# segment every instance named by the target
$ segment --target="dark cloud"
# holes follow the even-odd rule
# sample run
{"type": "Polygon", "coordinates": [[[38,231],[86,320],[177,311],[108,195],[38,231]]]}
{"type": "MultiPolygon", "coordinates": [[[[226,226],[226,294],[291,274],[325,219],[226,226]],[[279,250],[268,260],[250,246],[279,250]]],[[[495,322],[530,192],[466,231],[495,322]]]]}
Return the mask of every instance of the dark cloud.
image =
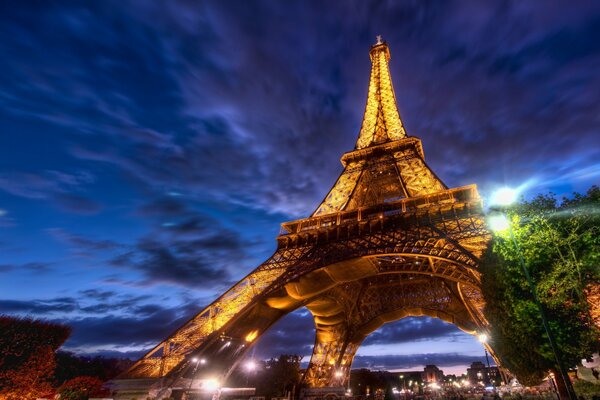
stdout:
{"type": "Polygon", "coordinates": [[[180,201],[172,197],[163,197],[165,198],[160,198],[153,201],[140,207],[138,212],[141,216],[148,217],[176,217],[187,213],[188,211],[185,205],[180,201]]]}
{"type": "Polygon", "coordinates": [[[366,338],[363,345],[388,344],[393,344],[444,338],[448,339],[455,335],[464,335],[457,327],[452,324],[443,321],[439,319],[427,317],[411,317],[392,324],[385,324],[366,338]]]}
{"type": "MultiPolygon", "coordinates": [[[[262,336],[256,346],[256,352],[264,357],[287,352],[308,356],[312,353],[312,348],[315,338],[315,329],[312,315],[305,309],[301,309],[282,318],[262,336]]],[[[385,324],[365,339],[362,346],[375,345],[389,345],[391,350],[395,344],[434,340],[451,340],[455,337],[466,335],[453,325],[434,318],[424,317],[412,317],[403,319],[392,324],[385,324]]]]}
{"type": "Polygon", "coordinates": [[[79,292],[82,295],[94,300],[103,301],[109,300],[109,299],[114,297],[117,293],[114,291],[103,290],[95,289],[86,289],[88,290],[83,290],[79,292]]]}
{"type": "Polygon", "coordinates": [[[43,273],[50,272],[52,268],[53,263],[39,262],[26,262],[28,263],[14,264],[0,264],[0,273],[5,272],[23,271],[37,273],[43,273]]]}
{"type": "Polygon", "coordinates": [[[194,211],[179,200],[172,199],[161,199],[140,207],[138,211],[153,219],[156,224],[154,230],[149,234],[141,238],[129,250],[119,254],[110,261],[114,266],[129,268],[142,272],[144,276],[144,284],[167,283],[191,287],[207,287],[217,285],[223,288],[234,283],[231,279],[231,273],[238,267],[239,261],[247,257],[247,250],[251,243],[243,239],[239,233],[222,225],[219,221],[207,214],[194,211]]]}
{"type": "Polygon", "coordinates": [[[87,172],[82,172],[75,174],[68,174],[63,172],[48,170],[40,174],[28,172],[16,172],[0,174],[0,189],[13,195],[30,199],[36,199],[40,200],[47,199],[51,200],[55,206],[64,211],[77,214],[88,215],[96,214],[102,210],[103,206],[100,203],[76,193],[83,191],[82,187],[93,182],[93,177],[87,172]]]}
{"type": "Polygon", "coordinates": [[[123,316],[107,313],[101,317],[88,317],[68,320],[68,324],[73,328],[72,334],[65,346],[69,349],[75,349],[85,352],[86,347],[90,348],[123,351],[130,351],[134,347],[139,347],[133,351],[146,351],[164,339],[177,328],[203,308],[194,302],[174,307],[164,307],[157,305],[139,306],[132,314],[123,316]],[[141,310],[145,311],[140,314],[136,313],[141,310]]]}
{"type": "Polygon", "coordinates": [[[469,365],[475,361],[486,361],[481,357],[475,357],[468,355],[456,353],[427,353],[423,354],[392,355],[372,356],[363,356],[359,355],[355,357],[352,368],[365,368],[387,370],[409,369],[429,364],[433,364],[439,367],[447,367],[463,365],[469,365]]]}
{"type": "Polygon", "coordinates": [[[0,311],[8,313],[23,313],[44,316],[49,313],[61,313],[65,314],[69,313],[88,314],[104,314],[108,313],[137,315],[138,311],[148,315],[150,310],[154,309],[158,310],[156,305],[147,303],[151,296],[146,295],[141,295],[137,296],[121,294],[117,294],[111,291],[100,291],[92,289],[80,291],[78,297],[59,297],[48,299],[20,300],[0,300],[0,311]]]}
{"type": "Polygon", "coordinates": [[[63,298],[57,298],[49,300],[34,300],[28,301],[6,300],[0,300],[0,311],[3,313],[13,313],[30,314],[45,315],[49,313],[55,313],[59,312],[64,313],[70,313],[75,311],[78,309],[78,305],[75,299],[67,297],[63,298]]]}
{"type": "Polygon", "coordinates": [[[315,339],[315,328],[312,315],[305,309],[301,309],[285,316],[271,327],[259,340],[255,345],[255,355],[264,359],[282,354],[297,354],[303,356],[310,356],[315,339]]]}
{"type": "Polygon", "coordinates": [[[55,239],[68,245],[76,252],[80,254],[87,254],[95,252],[101,252],[116,249],[120,247],[119,243],[109,240],[98,240],[85,237],[84,236],[71,233],[61,228],[50,228],[45,230],[55,239]]]}
{"type": "Polygon", "coordinates": [[[147,348],[156,344],[193,315],[202,309],[197,300],[172,307],[148,303],[149,296],[131,296],[121,295],[115,296],[111,293],[94,290],[81,291],[82,296],[78,298],[64,297],[45,300],[18,301],[14,300],[0,300],[0,313],[10,314],[33,315],[37,317],[50,318],[55,321],[67,324],[73,328],[72,334],[65,344],[65,349],[73,349],[83,353],[108,354],[122,348],[125,355],[137,356],[147,348]],[[87,300],[96,301],[85,306],[87,300]]]}
{"type": "Polygon", "coordinates": [[[104,208],[101,204],[93,200],[77,195],[62,193],[54,196],[54,200],[59,208],[65,211],[83,215],[93,215],[98,213],[104,208]]]}

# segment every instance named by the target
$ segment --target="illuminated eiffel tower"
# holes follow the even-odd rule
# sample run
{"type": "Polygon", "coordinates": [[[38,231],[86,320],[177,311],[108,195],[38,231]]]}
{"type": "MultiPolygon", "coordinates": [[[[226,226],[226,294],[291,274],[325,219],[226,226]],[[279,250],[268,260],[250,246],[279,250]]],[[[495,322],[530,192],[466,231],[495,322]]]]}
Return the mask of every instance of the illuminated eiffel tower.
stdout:
{"type": "Polygon", "coordinates": [[[383,324],[410,316],[431,316],[452,323],[462,330],[474,334],[486,329],[488,324],[484,316],[478,262],[489,238],[482,216],[481,202],[475,185],[449,189],[426,164],[420,138],[407,135],[399,115],[389,69],[390,52],[387,44],[379,38],[369,51],[372,64],[366,108],[355,149],[342,156],[343,171],[331,190],[309,218],[283,223],[275,254],[149,352],[120,377],[135,387],[135,382],[154,385],[152,394],[160,397],[166,387],[182,387],[196,380],[201,387],[206,377],[216,377],[223,382],[253,343],[283,316],[301,307],[306,307],[314,317],[316,335],[313,353],[303,381],[309,387],[341,387],[347,383],[353,358],[364,339],[383,324]]]}

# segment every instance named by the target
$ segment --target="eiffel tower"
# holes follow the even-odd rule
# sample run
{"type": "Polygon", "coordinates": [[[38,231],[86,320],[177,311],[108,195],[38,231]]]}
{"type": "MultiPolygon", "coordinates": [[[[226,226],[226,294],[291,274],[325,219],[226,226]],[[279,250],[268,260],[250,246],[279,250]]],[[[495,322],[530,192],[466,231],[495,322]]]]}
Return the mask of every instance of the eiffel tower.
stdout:
{"type": "Polygon", "coordinates": [[[387,44],[379,38],[369,51],[372,66],[364,116],[355,149],[340,157],[344,170],[322,202],[309,218],[283,223],[277,241],[277,249],[271,257],[137,361],[119,380],[154,385],[154,396],[161,397],[159,388],[181,386],[190,380],[214,377],[224,380],[256,340],[283,316],[301,307],[306,307],[314,317],[316,336],[312,357],[303,379],[309,388],[342,387],[348,382],[352,362],[358,348],[366,337],[385,323],[411,316],[428,316],[442,319],[471,334],[485,331],[488,325],[484,315],[478,261],[489,239],[482,215],[482,208],[476,185],[449,189],[426,164],[421,139],[407,135],[398,111],[389,69],[390,52],[387,44]]]}

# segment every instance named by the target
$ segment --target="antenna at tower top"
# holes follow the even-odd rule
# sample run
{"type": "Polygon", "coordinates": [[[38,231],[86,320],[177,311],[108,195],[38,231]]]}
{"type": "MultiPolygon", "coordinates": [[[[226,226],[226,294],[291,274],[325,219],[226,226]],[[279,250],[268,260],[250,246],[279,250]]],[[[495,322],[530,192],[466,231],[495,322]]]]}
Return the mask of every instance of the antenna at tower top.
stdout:
{"type": "Polygon", "coordinates": [[[377,35],[376,38],[377,42],[375,43],[378,45],[383,43],[382,37],[381,35],[377,35]]]}

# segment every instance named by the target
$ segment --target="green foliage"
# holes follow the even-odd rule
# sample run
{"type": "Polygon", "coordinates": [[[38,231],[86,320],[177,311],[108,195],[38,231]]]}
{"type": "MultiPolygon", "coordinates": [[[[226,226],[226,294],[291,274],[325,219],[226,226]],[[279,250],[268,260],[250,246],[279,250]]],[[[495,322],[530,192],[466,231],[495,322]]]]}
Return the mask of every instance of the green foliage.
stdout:
{"type": "Polygon", "coordinates": [[[257,362],[257,368],[253,371],[247,371],[243,363],[241,363],[228,380],[228,385],[235,386],[255,387],[257,396],[264,396],[267,398],[286,396],[286,392],[292,391],[296,386],[296,391],[300,381],[300,362],[303,357],[296,355],[281,355],[277,358],[273,358],[269,360],[257,362]]]}
{"type": "MultiPolygon", "coordinates": [[[[598,349],[599,331],[593,322],[584,290],[591,285],[599,285],[600,279],[600,188],[592,187],[586,195],[576,194],[570,199],[564,199],[560,204],[553,195],[540,196],[529,202],[525,201],[505,210],[513,228],[514,235],[536,288],[536,293],[544,309],[564,367],[573,367],[598,349]]],[[[483,292],[486,302],[486,315],[492,326],[491,344],[503,362],[517,377],[522,383],[530,385],[539,383],[546,372],[557,367],[539,312],[520,264],[520,255],[507,232],[495,235],[481,263],[483,292]]]]}
{"type": "Polygon", "coordinates": [[[408,381],[402,381],[397,373],[392,373],[385,371],[372,371],[368,369],[361,368],[361,369],[351,371],[350,384],[352,389],[352,393],[357,396],[365,396],[368,387],[372,396],[378,389],[385,389],[384,396],[394,395],[390,392],[393,387],[402,388],[408,381]]]}
{"type": "Polygon", "coordinates": [[[580,398],[582,397],[587,400],[588,399],[596,398],[600,397],[600,384],[595,384],[587,381],[581,380],[576,380],[573,385],[575,390],[577,394],[580,398]]]}
{"type": "Polygon", "coordinates": [[[0,399],[35,399],[52,393],[53,389],[50,382],[53,376],[55,365],[55,358],[54,353],[70,335],[70,328],[63,325],[27,318],[21,318],[6,316],[0,316],[0,376],[0,399]]]}

